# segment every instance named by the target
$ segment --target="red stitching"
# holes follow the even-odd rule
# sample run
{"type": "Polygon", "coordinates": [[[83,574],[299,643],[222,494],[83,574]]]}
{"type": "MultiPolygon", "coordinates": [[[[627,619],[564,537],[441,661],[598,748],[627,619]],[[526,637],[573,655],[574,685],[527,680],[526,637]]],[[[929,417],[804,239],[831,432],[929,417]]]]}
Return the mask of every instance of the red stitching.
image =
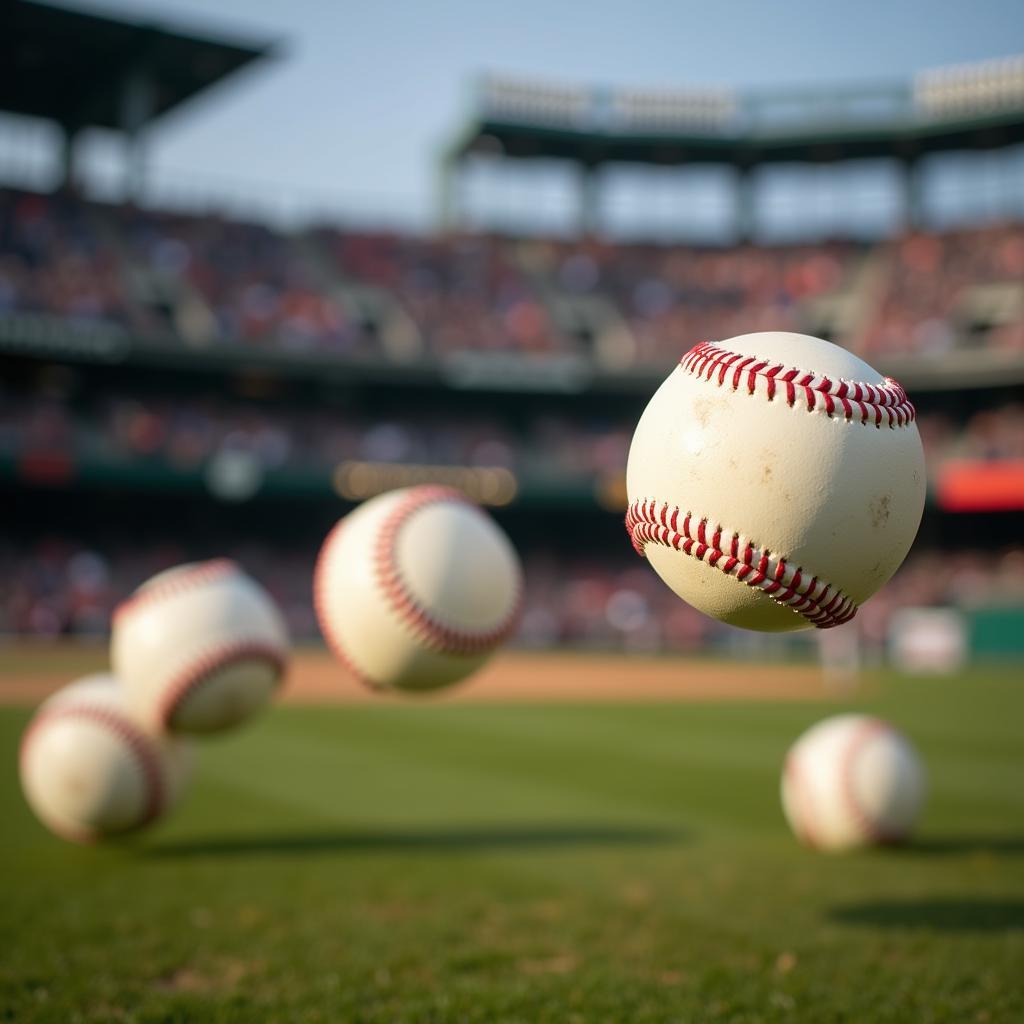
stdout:
{"type": "Polygon", "coordinates": [[[275,672],[274,687],[279,686],[287,663],[287,654],[274,644],[258,641],[231,641],[206,652],[178,674],[166,688],[158,707],[158,723],[165,728],[182,703],[204,685],[215,672],[240,661],[253,660],[266,661],[275,672]]]}
{"type": "MultiPolygon", "coordinates": [[[[521,577],[517,575],[515,597],[507,617],[494,629],[479,633],[456,629],[441,623],[419,604],[401,574],[396,557],[396,544],[401,527],[417,511],[436,502],[457,502],[476,509],[475,505],[457,490],[435,485],[424,485],[410,490],[409,494],[392,509],[381,525],[374,546],[373,557],[378,583],[390,607],[424,646],[438,653],[459,656],[469,656],[486,652],[504,641],[515,630],[522,606],[523,590],[521,577]]],[[[330,648],[350,673],[367,685],[379,689],[383,686],[358,666],[333,627],[327,612],[326,564],[345,524],[343,517],[328,535],[319,553],[314,573],[314,605],[321,629],[330,648]]]]}
{"type": "Polygon", "coordinates": [[[471,632],[444,625],[419,603],[401,574],[397,558],[397,541],[400,530],[414,513],[432,504],[448,502],[462,504],[479,511],[460,491],[441,486],[427,485],[413,489],[388,515],[382,524],[375,543],[374,560],[378,583],[395,613],[406,623],[425,646],[440,653],[466,656],[479,654],[491,650],[509,636],[517,624],[522,598],[522,586],[517,574],[515,596],[510,611],[497,627],[483,632],[471,632]]]}
{"type": "MultiPolygon", "coordinates": [[[[142,817],[134,827],[140,827],[149,823],[159,816],[165,805],[167,796],[162,765],[153,748],[151,739],[128,719],[115,711],[101,706],[80,704],[69,706],[57,706],[44,710],[35,717],[24,734],[20,745],[19,760],[23,770],[32,739],[38,734],[42,726],[58,719],[85,719],[105,727],[125,743],[134,756],[143,778],[145,787],[145,804],[142,817]]],[[[90,838],[88,833],[74,833],[74,838],[90,838]]]]}
{"type": "Polygon", "coordinates": [[[857,759],[866,744],[877,735],[887,733],[899,739],[899,735],[888,723],[876,718],[869,718],[855,731],[843,753],[840,768],[840,781],[842,797],[847,810],[862,833],[872,842],[884,844],[896,843],[905,839],[908,833],[908,828],[889,830],[882,827],[872,819],[859,800],[854,783],[854,772],[857,759]]]}
{"type": "Polygon", "coordinates": [[[845,419],[891,428],[902,427],[915,421],[916,411],[902,386],[894,379],[885,376],[881,385],[842,380],[835,382],[828,377],[811,372],[785,368],[784,364],[769,365],[766,361],[755,362],[753,357],[744,357],[710,342],[701,342],[684,354],[679,365],[689,374],[721,386],[725,384],[727,377],[733,391],[739,391],[742,384],[747,394],[754,395],[760,381],[767,401],[773,401],[780,381],[784,387],[788,406],[795,406],[801,391],[808,411],[813,412],[821,408],[829,418],[840,412],[845,419]]]}
{"type": "Polygon", "coordinates": [[[777,603],[800,614],[818,628],[831,628],[851,620],[857,612],[857,604],[838,589],[815,575],[800,589],[807,575],[801,566],[791,568],[786,559],[775,556],[748,540],[740,552],[740,533],[731,533],[727,544],[722,544],[723,527],[717,525],[709,539],[706,518],[700,519],[695,535],[692,531],[693,514],[687,510],[680,531],[677,527],[680,508],[674,507],[670,525],[665,526],[669,505],[662,502],[660,514],[656,500],[637,499],[630,506],[624,521],[635,550],[643,557],[646,543],[654,543],[683,552],[760,591],[777,603]]]}
{"type": "Polygon", "coordinates": [[[387,690],[384,685],[368,676],[356,663],[351,654],[344,645],[339,634],[335,630],[328,614],[326,596],[327,592],[326,567],[332,550],[339,539],[347,517],[342,517],[327,535],[318,555],[313,576],[313,599],[315,612],[324,637],[333,653],[352,676],[365,685],[376,690],[387,690]]]}
{"type": "Polygon", "coordinates": [[[145,584],[115,608],[112,615],[114,625],[127,614],[153,602],[154,600],[167,598],[239,571],[236,563],[230,559],[220,558],[198,564],[188,569],[183,569],[168,578],[155,583],[145,584]]]}

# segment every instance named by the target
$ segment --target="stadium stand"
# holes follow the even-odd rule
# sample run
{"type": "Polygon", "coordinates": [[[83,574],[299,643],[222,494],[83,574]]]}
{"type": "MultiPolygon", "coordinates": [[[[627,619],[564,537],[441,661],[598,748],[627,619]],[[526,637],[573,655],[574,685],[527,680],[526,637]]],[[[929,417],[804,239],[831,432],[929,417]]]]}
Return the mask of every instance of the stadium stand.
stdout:
{"type": "MultiPolygon", "coordinates": [[[[854,293],[859,317],[832,316],[833,337],[876,360],[894,354],[941,362],[955,349],[1019,351],[1024,332],[1021,290],[1024,229],[1012,223],[939,234],[915,232],[875,245],[849,243],[716,249],[480,236],[423,238],[318,229],[290,237],[260,225],[86,202],[69,194],[45,195],[0,191],[0,327],[27,315],[70,327],[85,325],[120,332],[139,347],[173,344],[195,354],[226,348],[236,374],[250,351],[351,360],[371,354],[398,368],[409,351],[387,346],[373,316],[351,315],[353,288],[377,297],[375,309],[414,324],[418,360],[439,360],[464,351],[502,352],[533,360],[573,355],[591,362],[602,358],[598,333],[559,331],[558,295],[598,296],[634,367],[664,368],[694,338],[772,327],[825,332],[822,305],[854,293]]],[[[75,488],[186,489],[200,501],[217,500],[210,469],[226,458],[246,459],[260,489],[327,498],[338,491],[338,467],[361,464],[409,467],[483,467],[509,471],[527,508],[558,492],[572,507],[614,510],[637,400],[633,395],[596,414],[582,401],[537,406],[517,417],[508,400],[477,402],[431,387],[411,405],[398,399],[309,405],[297,393],[262,402],[222,391],[218,377],[152,380],[142,368],[113,379],[82,368],[53,377],[11,356],[20,371],[7,381],[0,418],[0,476],[29,488],[76,480],[75,488]]],[[[530,590],[519,643],[638,649],[719,649],[736,641],[681,604],[621,552],[586,558],[578,548],[554,552],[529,522],[517,537],[526,557],[530,590]]],[[[4,550],[0,631],[88,636],[105,628],[112,605],[137,579],[196,552],[187,538],[134,548],[48,533],[4,550]]],[[[953,560],[921,550],[860,618],[867,649],[882,652],[891,615],[905,605],[1020,604],[1023,552],[1009,540],[996,552],[964,547],[953,560]]],[[[1024,410],[1013,388],[950,400],[926,392],[919,421],[933,481],[942,481],[946,468],[985,463],[1016,473],[1024,460],[1024,410]]],[[[298,637],[315,633],[305,586],[314,549],[273,544],[257,530],[235,554],[272,585],[298,637]]],[[[936,488],[928,516],[938,515],[944,492],[936,488]]]]}
{"type": "Polygon", "coordinates": [[[346,285],[371,288],[416,326],[434,358],[465,350],[509,351],[526,356],[573,352],[600,359],[597,334],[563,329],[558,315],[560,295],[595,297],[621,333],[630,365],[666,366],[696,338],[726,337],[767,327],[823,333],[864,354],[941,356],[958,347],[1024,352],[1024,226],[1000,224],[942,234],[914,232],[875,247],[848,243],[719,249],[467,236],[428,238],[321,230],[288,237],[259,224],[82,203],[69,195],[48,196],[0,190],[0,312],[44,314],[131,329],[141,339],[171,336],[197,348],[226,343],[341,354],[389,353],[376,336],[374,321],[346,309],[346,285]],[[853,304],[858,316],[831,315],[824,309],[853,304]]]}
{"type": "Polygon", "coordinates": [[[911,353],[927,358],[940,358],[954,347],[977,348],[987,346],[1006,351],[1024,352],[1024,231],[1019,224],[999,224],[976,229],[939,234],[914,233],[892,241],[876,257],[884,264],[884,287],[880,290],[859,346],[867,353],[911,353]]]}
{"type": "MultiPolygon", "coordinates": [[[[594,419],[552,412],[515,425],[497,416],[437,415],[379,416],[247,403],[216,396],[205,398],[160,396],[148,400],[125,393],[83,397],[73,402],[52,387],[49,394],[28,399],[8,395],[0,414],[0,452],[12,457],[23,451],[61,450],[81,460],[153,460],[181,470],[201,466],[222,451],[241,451],[250,454],[266,472],[289,467],[328,472],[344,460],[397,464],[506,468],[525,478],[545,473],[586,478],[622,471],[633,425],[629,420],[594,419]]],[[[937,477],[943,465],[949,461],[1010,462],[1024,460],[1024,404],[1009,402],[957,419],[943,411],[925,412],[917,417],[932,476],[937,477]]]]}
{"type": "MultiPolygon", "coordinates": [[[[161,210],[136,201],[100,202],[76,191],[72,179],[54,191],[0,187],[0,489],[13,513],[0,546],[0,633],[90,635],[105,631],[112,605],[141,579],[174,562],[221,554],[236,557],[272,589],[299,638],[315,635],[308,581],[318,542],[338,516],[379,489],[432,479],[456,484],[493,508],[525,557],[528,593],[519,644],[713,651],[748,641],[681,604],[633,554],[621,525],[624,462],[632,427],[657,383],[694,342],[765,329],[805,330],[847,346],[905,383],[917,406],[932,483],[920,538],[903,570],[855,619],[868,650],[881,657],[895,613],[909,606],[954,605],[967,617],[1024,607],[1024,558],[1018,525],[1024,496],[1024,225],[1010,217],[945,229],[914,217],[888,237],[771,244],[744,236],[716,245],[615,241],[594,231],[572,238],[453,228],[427,236],[315,223],[290,230],[216,213],[161,210]],[[113,503],[130,530],[111,529],[113,503]]],[[[589,91],[492,83],[486,106],[448,154],[450,175],[485,151],[511,161],[553,155],[577,163],[628,160],[676,167],[707,158],[748,175],[762,162],[888,156],[905,163],[908,176],[933,151],[1009,147],[1024,141],[1024,107],[1015,98],[1016,66],[965,79],[941,74],[904,88],[830,97],[828,132],[819,118],[784,130],[773,123],[773,97],[612,92],[599,107],[589,91]],[[854,109],[866,97],[883,110],[865,121],[854,109]]],[[[171,58],[189,38],[156,30],[153,75],[166,110],[264,50],[202,40],[210,81],[176,79],[171,58]]],[[[0,105],[78,129],[82,118],[41,93],[30,111],[0,94],[0,105]]],[[[101,105],[108,127],[139,130],[110,120],[131,83],[116,73],[101,105]]],[[[69,13],[19,1],[27,33],[69,13]]],[[[97,45],[120,28],[101,18],[82,23],[97,45]]]]}
{"type": "MultiPolygon", "coordinates": [[[[727,651],[745,638],[682,604],[639,563],[613,556],[585,559],[533,544],[523,552],[527,583],[525,611],[515,643],[525,647],[578,647],[597,650],[672,651],[727,651]]],[[[26,549],[5,543],[0,551],[0,569],[5,581],[0,602],[0,632],[47,638],[64,635],[84,638],[105,635],[114,605],[142,578],[193,556],[196,548],[177,542],[139,545],[108,537],[95,548],[64,536],[47,538],[26,549]]],[[[889,585],[860,611],[857,622],[868,654],[878,660],[884,655],[890,619],[901,608],[943,606],[970,610],[1020,607],[1024,599],[1024,547],[1010,546],[1001,551],[962,548],[953,555],[923,552],[913,555],[889,585]]],[[[286,614],[292,634],[302,640],[317,636],[308,593],[308,568],[316,550],[253,542],[225,549],[267,584],[286,614]]],[[[790,646],[800,648],[807,637],[786,638],[790,646]]]]}

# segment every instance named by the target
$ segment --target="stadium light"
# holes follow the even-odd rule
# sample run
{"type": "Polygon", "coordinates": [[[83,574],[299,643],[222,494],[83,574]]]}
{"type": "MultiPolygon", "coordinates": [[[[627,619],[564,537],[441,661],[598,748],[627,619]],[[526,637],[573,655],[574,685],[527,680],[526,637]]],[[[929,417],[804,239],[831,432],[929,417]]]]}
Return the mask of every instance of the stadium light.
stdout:
{"type": "Polygon", "coordinates": [[[577,127],[585,121],[592,104],[590,91],[583,87],[486,75],[481,92],[483,110],[488,119],[528,123],[544,123],[577,127]]]}
{"type": "Polygon", "coordinates": [[[611,92],[611,113],[616,126],[629,131],[650,131],[670,133],[696,129],[713,130],[726,128],[735,118],[738,108],[737,96],[729,90],[647,90],[622,89],[611,92]]]}
{"type": "Polygon", "coordinates": [[[913,91],[915,105],[923,114],[941,117],[1019,109],[1024,106],[1024,55],[1016,56],[927,70],[916,76],[913,91]]]}

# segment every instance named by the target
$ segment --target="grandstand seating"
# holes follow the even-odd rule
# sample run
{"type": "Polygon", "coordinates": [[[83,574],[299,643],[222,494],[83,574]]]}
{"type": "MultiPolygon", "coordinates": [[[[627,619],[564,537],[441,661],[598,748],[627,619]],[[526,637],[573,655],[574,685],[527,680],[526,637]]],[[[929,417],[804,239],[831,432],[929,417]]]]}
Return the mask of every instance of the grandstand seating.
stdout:
{"type": "Polygon", "coordinates": [[[0,312],[45,314],[120,327],[143,339],[173,337],[197,348],[232,343],[284,350],[399,356],[419,353],[423,340],[435,358],[463,351],[510,352],[529,357],[571,352],[613,365],[666,365],[696,339],[725,337],[768,327],[820,333],[867,355],[908,353],[938,358],[953,348],[987,346],[1024,353],[1024,226],[1005,223],[942,234],[912,233],[874,247],[851,243],[718,249],[455,235],[429,238],[317,228],[294,236],[209,215],[203,217],[84,203],[66,195],[45,196],[0,190],[0,312]],[[619,340],[604,345],[605,331],[619,340]]]}
{"type": "MultiPolygon", "coordinates": [[[[82,488],[177,489],[207,503],[206,469],[222,452],[243,453],[268,478],[279,472],[337,516],[336,468],[347,460],[407,465],[501,467],[517,475],[527,514],[546,518],[554,489],[530,488],[537,480],[579,484],[557,498],[590,522],[615,515],[630,432],[645,385],[606,403],[537,399],[520,415],[518,398],[503,402],[462,394],[457,408],[441,385],[408,405],[393,393],[400,362],[440,363],[464,353],[480,353],[533,362],[571,357],[609,372],[642,368],[657,376],[696,340],[771,328],[826,335],[877,362],[895,355],[942,366],[953,352],[1024,353],[1024,226],[1004,223],[936,234],[911,233],[875,245],[847,242],[723,249],[476,235],[424,237],[316,227],[294,235],[228,219],[91,203],[69,196],[0,190],[0,322],[28,317],[52,322],[57,337],[80,325],[116,334],[141,347],[228,354],[223,371],[238,376],[251,353],[380,361],[388,369],[375,386],[392,397],[317,401],[283,388],[272,402],[221,390],[214,375],[201,384],[147,377],[134,363],[121,374],[27,371],[0,384],[0,468],[17,486],[82,488]]],[[[518,643],[650,649],[711,649],[736,642],[736,635],[678,602],[621,542],[589,553],[583,542],[552,552],[535,521],[515,536],[527,564],[528,599],[518,643]]],[[[29,529],[30,540],[0,542],[0,632],[93,634],[105,630],[112,604],[142,578],[174,562],[206,555],[187,528],[172,542],[103,536],[102,516],[94,509],[82,534],[29,529]]],[[[897,577],[858,616],[864,637],[880,651],[893,610],[918,603],[1023,602],[1024,552],[1012,542],[984,547],[978,532],[959,536],[954,555],[933,555],[944,512],[932,496],[928,512],[935,522],[897,577]]],[[[999,389],[979,400],[926,396],[918,417],[933,483],[953,463],[1024,464],[1024,410],[1017,392],[999,389]]],[[[272,545],[264,521],[229,551],[272,588],[298,637],[315,635],[307,584],[316,535],[272,545]]]]}
{"type": "MultiPolygon", "coordinates": [[[[20,398],[0,391],[0,454],[22,451],[63,451],[85,460],[158,460],[180,471],[199,466],[222,450],[243,451],[253,456],[267,472],[284,467],[328,472],[342,460],[442,466],[486,466],[507,468],[521,474],[589,478],[602,474],[621,474],[633,425],[625,418],[546,413],[517,425],[498,415],[438,415],[422,410],[399,415],[251,404],[225,398],[149,397],[108,392],[88,401],[71,403],[53,389],[47,397],[20,398]]],[[[1024,405],[1009,400],[959,419],[940,409],[916,417],[933,475],[945,461],[968,459],[981,462],[1024,461],[1024,405]]]]}
{"type": "MultiPolygon", "coordinates": [[[[517,644],[538,647],[565,645],[600,649],[671,650],[723,649],[736,640],[736,633],[680,602],[644,565],[626,552],[589,558],[567,557],[534,543],[524,551],[527,593],[517,644]]],[[[86,637],[105,633],[113,606],[143,578],[194,555],[188,545],[178,542],[144,545],[121,537],[109,539],[97,548],[63,536],[42,540],[26,547],[0,542],[0,632],[46,637],[63,634],[86,637]]],[[[1020,606],[1024,601],[1024,549],[1018,547],[1003,551],[965,549],[942,556],[924,551],[913,554],[891,583],[862,608],[856,620],[871,651],[881,654],[890,615],[901,607],[929,605],[976,606],[1020,606]]],[[[268,587],[286,614],[292,634],[301,639],[317,635],[309,597],[309,565],[316,551],[265,542],[240,544],[223,553],[236,557],[268,587]]]]}

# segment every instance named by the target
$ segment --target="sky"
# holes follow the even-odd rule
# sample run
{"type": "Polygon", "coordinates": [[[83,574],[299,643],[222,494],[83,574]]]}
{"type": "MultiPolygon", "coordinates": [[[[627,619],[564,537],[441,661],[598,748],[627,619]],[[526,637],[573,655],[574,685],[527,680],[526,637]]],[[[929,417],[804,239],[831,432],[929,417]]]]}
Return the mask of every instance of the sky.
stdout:
{"type": "MultiPolygon", "coordinates": [[[[484,71],[495,71],[567,82],[658,87],[707,86],[741,87],[907,79],[916,69],[1024,52],[1024,2],[1020,0],[843,0],[674,0],[519,1],[497,5],[475,0],[345,2],[341,0],[218,0],[213,18],[209,0],[106,0],[102,4],[75,2],[66,5],[281,44],[281,55],[249,69],[163,120],[152,141],[148,159],[156,176],[217,185],[290,190],[358,211],[423,221],[435,207],[437,157],[470,113],[472,80],[484,71]]],[[[101,163],[110,144],[99,138],[91,143],[101,163]]]]}

